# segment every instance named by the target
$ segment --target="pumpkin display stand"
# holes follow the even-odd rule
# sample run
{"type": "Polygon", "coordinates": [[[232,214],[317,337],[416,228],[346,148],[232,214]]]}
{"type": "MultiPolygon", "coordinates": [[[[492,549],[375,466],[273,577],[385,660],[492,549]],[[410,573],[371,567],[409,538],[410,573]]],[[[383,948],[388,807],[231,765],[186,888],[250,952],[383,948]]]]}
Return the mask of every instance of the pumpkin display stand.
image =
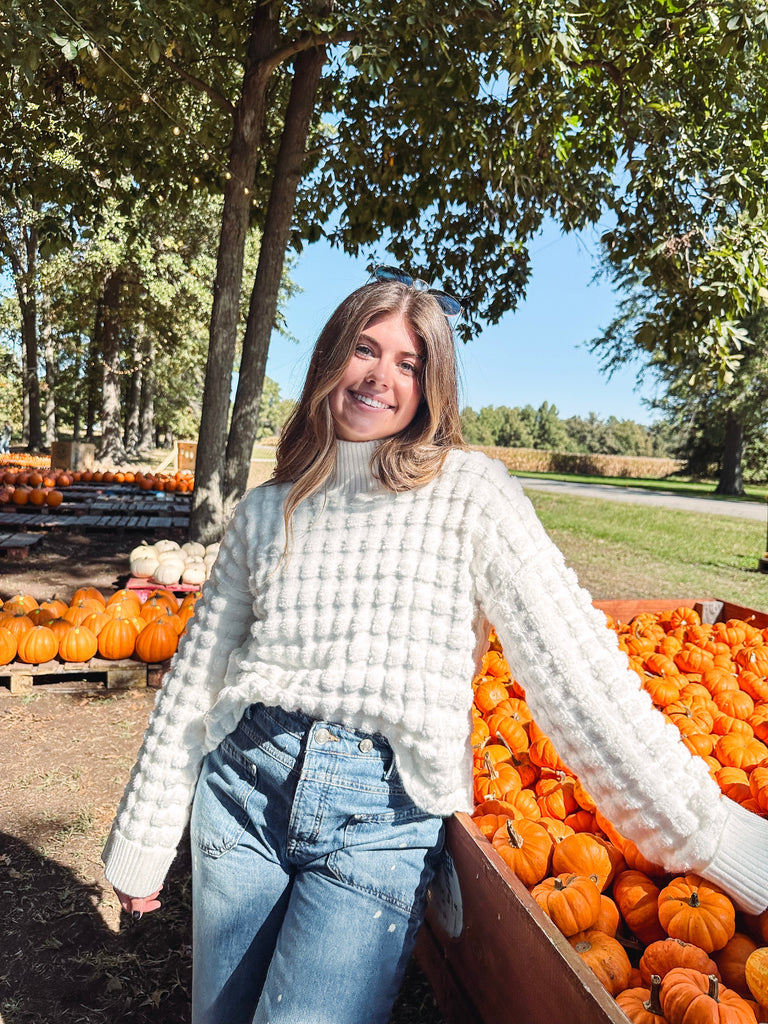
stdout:
{"type": "Polygon", "coordinates": [[[85,663],[63,663],[58,660],[37,664],[28,664],[17,660],[0,667],[0,686],[8,687],[12,696],[26,696],[35,691],[50,689],[60,693],[92,692],[102,690],[108,691],[148,687],[159,689],[169,662],[150,664],[131,659],[111,660],[95,657],[85,663]]]}
{"type": "MultiPolygon", "coordinates": [[[[467,814],[458,814],[447,820],[445,863],[431,886],[426,919],[417,939],[416,955],[447,1024],[627,1024],[627,1017],[492,846],[467,814]]],[[[748,619],[759,628],[768,627],[768,615],[718,600],[596,601],[595,606],[625,623],[641,612],[657,612],[682,606],[694,607],[704,622],[726,621],[731,618],[748,619]]]]}
{"type": "Polygon", "coordinates": [[[191,593],[195,593],[201,589],[200,584],[185,584],[179,583],[171,585],[163,585],[150,578],[130,576],[123,586],[127,589],[135,592],[140,601],[144,601],[151,593],[159,588],[170,591],[175,595],[183,597],[191,593]]]}

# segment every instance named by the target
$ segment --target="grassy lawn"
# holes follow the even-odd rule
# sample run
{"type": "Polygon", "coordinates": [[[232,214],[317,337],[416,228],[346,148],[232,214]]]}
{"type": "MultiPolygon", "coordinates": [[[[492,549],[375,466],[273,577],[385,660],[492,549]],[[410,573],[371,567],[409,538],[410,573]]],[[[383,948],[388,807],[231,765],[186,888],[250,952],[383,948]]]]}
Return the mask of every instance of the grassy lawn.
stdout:
{"type": "Polygon", "coordinates": [[[757,566],[766,546],[766,525],[761,522],[620,503],[591,498],[553,495],[532,491],[527,492],[548,532],[595,599],[677,597],[690,599],[714,597],[768,612],[768,575],[759,572],[757,566]]]}

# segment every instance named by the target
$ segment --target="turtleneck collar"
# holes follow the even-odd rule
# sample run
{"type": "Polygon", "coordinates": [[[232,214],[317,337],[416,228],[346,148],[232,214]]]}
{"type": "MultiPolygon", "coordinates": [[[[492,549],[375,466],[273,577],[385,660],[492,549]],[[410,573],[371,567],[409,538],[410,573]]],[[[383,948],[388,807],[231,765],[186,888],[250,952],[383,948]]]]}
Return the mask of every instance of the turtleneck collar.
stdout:
{"type": "Polygon", "coordinates": [[[363,441],[346,441],[336,438],[336,463],[334,472],[328,482],[327,491],[350,496],[377,491],[381,488],[381,483],[372,475],[370,467],[371,460],[381,440],[363,441]]]}

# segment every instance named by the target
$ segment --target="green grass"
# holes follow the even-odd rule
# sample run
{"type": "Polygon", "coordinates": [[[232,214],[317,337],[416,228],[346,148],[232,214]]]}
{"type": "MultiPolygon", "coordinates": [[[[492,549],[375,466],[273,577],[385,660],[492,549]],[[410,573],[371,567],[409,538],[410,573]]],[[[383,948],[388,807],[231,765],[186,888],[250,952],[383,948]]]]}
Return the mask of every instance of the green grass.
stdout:
{"type": "Polygon", "coordinates": [[[685,496],[707,497],[725,501],[738,501],[765,502],[768,495],[768,484],[744,484],[745,495],[738,497],[715,494],[716,482],[677,477],[671,477],[660,479],[649,479],[618,477],[586,476],[571,474],[544,472],[526,472],[512,470],[512,475],[523,477],[558,480],[568,482],[601,484],[668,492],[685,496]]]}
{"type": "Polygon", "coordinates": [[[545,528],[595,599],[676,597],[692,599],[714,597],[768,612],[768,576],[759,572],[758,563],[766,548],[766,526],[762,522],[613,502],[595,498],[553,495],[532,491],[527,492],[545,528]]]}

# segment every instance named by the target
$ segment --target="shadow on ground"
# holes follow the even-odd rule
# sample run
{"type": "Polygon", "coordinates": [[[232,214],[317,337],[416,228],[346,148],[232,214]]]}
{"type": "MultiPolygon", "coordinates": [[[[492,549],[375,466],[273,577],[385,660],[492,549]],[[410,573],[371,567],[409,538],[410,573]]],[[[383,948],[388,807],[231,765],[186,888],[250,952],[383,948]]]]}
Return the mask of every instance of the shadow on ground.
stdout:
{"type": "Polygon", "coordinates": [[[99,888],[82,883],[73,873],[7,833],[0,833],[0,943],[3,953],[0,963],[0,1019],[5,1024],[52,1024],[55,1020],[76,1024],[102,1024],[127,1021],[137,1024],[188,1021],[191,971],[189,879],[188,863],[180,856],[173,865],[165,889],[168,901],[162,911],[133,924],[123,913],[118,934],[107,928],[98,911],[99,888]]]}

